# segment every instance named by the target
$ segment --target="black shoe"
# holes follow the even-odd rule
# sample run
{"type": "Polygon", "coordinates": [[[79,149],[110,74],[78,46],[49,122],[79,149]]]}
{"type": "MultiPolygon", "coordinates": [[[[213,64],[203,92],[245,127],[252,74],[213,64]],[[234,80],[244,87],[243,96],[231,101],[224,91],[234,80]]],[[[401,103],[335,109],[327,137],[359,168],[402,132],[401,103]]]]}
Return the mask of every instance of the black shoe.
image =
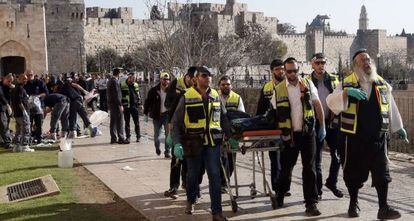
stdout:
{"type": "Polygon", "coordinates": [[[156,153],[159,157],[161,154],[161,150],[160,149],[156,149],[156,153]]]}
{"type": "Polygon", "coordinates": [[[326,184],[324,185],[331,191],[332,191],[333,194],[338,198],[342,198],[344,196],[342,192],[342,190],[341,192],[338,188],[337,190],[337,187],[326,184]]]}
{"type": "Polygon", "coordinates": [[[401,217],[401,213],[387,205],[379,209],[377,216],[377,219],[382,220],[388,220],[397,219],[401,217]]]}
{"type": "Polygon", "coordinates": [[[352,218],[359,217],[360,209],[358,205],[358,202],[352,201],[351,201],[349,205],[348,214],[349,217],[352,218]]]}
{"type": "Polygon", "coordinates": [[[137,138],[136,141],[138,144],[140,142],[140,138],[137,138]]]}
{"type": "Polygon", "coordinates": [[[318,209],[316,205],[317,204],[311,204],[306,206],[306,212],[305,210],[306,215],[311,216],[317,216],[321,215],[321,213],[318,209]]]}
{"type": "Polygon", "coordinates": [[[186,214],[191,215],[194,213],[195,209],[195,205],[191,203],[187,202],[185,212],[186,214]]]}
{"type": "Polygon", "coordinates": [[[170,153],[164,153],[165,158],[171,158],[171,157],[170,153]]]}
{"type": "Polygon", "coordinates": [[[174,188],[172,188],[164,192],[164,196],[167,197],[169,197],[173,199],[177,199],[178,198],[177,194],[177,190],[174,188]]]}
{"type": "Polygon", "coordinates": [[[118,142],[116,140],[112,140],[111,138],[110,144],[114,144],[118,142]]]}
{"type": "Polygon", "coordinates": [[[282,194],[280,195],[278,195],[277,198],[277,204],[278,208],[279,208],[283,207],[284,203],[284,195],[282,194]]]}
{"type": "Polygon", "coordinates": [[[126,138],[124,142],[127,142],[129,145],[130,141],[130,138],[126,138]]]}
{"type": "Polygon", "coordinates": [[[118,144],[128,144],[131,143],[127,140],[120,140],[119,139],[118,144]]]}
{"type": "Polygon", "coordinates": [[[321,201],[322,199],[322,194],[319,194],[318,197],[318,201],[321,201]]]}
{"type": "Polygon", "coordinates": [[[290,197],[291,195],[291,193],[290,192],[287,192],[283,195],[286,197],[290,197]]]}

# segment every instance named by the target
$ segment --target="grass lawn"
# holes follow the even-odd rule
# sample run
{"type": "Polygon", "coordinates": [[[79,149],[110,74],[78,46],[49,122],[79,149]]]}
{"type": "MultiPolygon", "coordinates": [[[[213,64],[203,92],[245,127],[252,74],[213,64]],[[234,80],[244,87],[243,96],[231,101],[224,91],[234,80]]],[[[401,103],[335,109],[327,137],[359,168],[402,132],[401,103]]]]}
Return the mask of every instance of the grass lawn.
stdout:
{"type": "Polygon", "coordinates": [[[45,197],[32,200],[9,204],[0,204],[0,220],[36,220],[40,221],[57,220],[142,220],[145,219],[114,194],[95,177],[80,166],[68,169],[62,169],[57,167],[57,148],[38,149],[33,153],[12,153],[11,151],[0,148],[0,186],[22,181],[46,175],[51,174],[57,183],[61,191],[59,195],[49,197],[45,197]]]}

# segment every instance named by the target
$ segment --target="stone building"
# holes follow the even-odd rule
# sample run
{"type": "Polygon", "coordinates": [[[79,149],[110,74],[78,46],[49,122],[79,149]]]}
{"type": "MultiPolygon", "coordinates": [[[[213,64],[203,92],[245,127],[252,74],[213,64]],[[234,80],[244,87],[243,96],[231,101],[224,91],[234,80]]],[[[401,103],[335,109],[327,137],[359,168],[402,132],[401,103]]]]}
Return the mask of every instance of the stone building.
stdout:
{"type": "Polygon", "coordinates": [[[261,12],[252,12],[248,10],[248,5],[239,3],[234,0],[226,0],[226,4],[198,3],[188,4],[172,3],[168,4],[168,15],[161,19],[133,19],[133,8],[123,7],[111,9],[97,7],[85,8],[84,0],[0,0],[0,26],[2,30],[0,34],[0,70],[1,74],[12,72],[19,73],[27,69],[32,69],[39,73],[61,73],[73,71],[86,71],[86,55],[93,55],[102,48],[112,48],[118,51],[121,55],[133,51],[136,47],[141,46],[158,37],[167,29],[173,32],[174,22],[188,16],[202,17],[208,20],[209,28],[218,38],[236,34],[246,23],[256,23],[261,25],[273,38],[282,40],[287,46],[288,50],[286,56],[293,56],[303,63],[308,62],[312,54],[324,51],[329,59],[330,67],[338,66],[338,61],[342,60],[344,66],[350,65],[350,58],[354,51],[360,48],[367,48],[374,59],[377,55],[382,58],[389,57],[407,61],[407,57],[414,57],[414,36],[404,33],[398,36],[388,36],[385,30],[369,29],[368,14],[366,8],[362,6],[359,21],[359,28],[355,34],[340,33],[331,31],[328,22],[325,26],[326,17],[319,15],[310,23],[306,25],[306,31],[300,34],[278,35],[277,30],[278,20],[274,17],[267,17],[261,12]]]}
{"type": "Polygon", "coordinates": [[[0,25],[3,29],[0,33],[0,42],[1,74],[9,73],[13,73],[17,74],[21,73],[26,69],[31,69],[38,73],[60,73],[72,71],[82,71],[86,70],[84,43],[84,14],[85,8],[83,0],[0,0],[0,25]]]}

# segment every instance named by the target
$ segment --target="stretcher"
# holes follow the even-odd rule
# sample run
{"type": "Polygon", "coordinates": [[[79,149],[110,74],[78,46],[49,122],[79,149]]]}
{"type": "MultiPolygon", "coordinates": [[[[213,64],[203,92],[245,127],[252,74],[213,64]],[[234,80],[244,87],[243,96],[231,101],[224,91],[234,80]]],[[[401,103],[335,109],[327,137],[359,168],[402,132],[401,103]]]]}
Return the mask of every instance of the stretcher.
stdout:
{"type": "MultiPolygon", "coordinates": [[[[262,175],[263,187],[263,196],[269,196],[271,201],[272,206],[273,210],[277,208],[277,202],[275,194],[273,193],[270,185],[266,177],[266,173],[264,161],[264,152],[280,150],[281,146],[281,141],[280,140],[281,130],[261,130],[259,131],[247,131],[237,138],[239,138],[239,146],[238,150],[232,150],[228,144],[226,148],[228,152],[233,153],[233,157],[234,179],[235,196],[233,196],[230,186],[228,186],[232,207],[232,212],[237,212],[237,203],[235,199],[239,196],[239,187],[246,186],[250,187],[250,196],[252,199],[258,196],[256,188],[256,161],[259,166],[262,175]],[[247,153],[252,153],[252,164],[253,180],[250,185],[244,185],[240,186],[238,182],[236,160],[235,154],[240,151],[243,155],[247,153]]],[[[226,180],[229,181],[229,179],[226,175],[226,180]]]]}

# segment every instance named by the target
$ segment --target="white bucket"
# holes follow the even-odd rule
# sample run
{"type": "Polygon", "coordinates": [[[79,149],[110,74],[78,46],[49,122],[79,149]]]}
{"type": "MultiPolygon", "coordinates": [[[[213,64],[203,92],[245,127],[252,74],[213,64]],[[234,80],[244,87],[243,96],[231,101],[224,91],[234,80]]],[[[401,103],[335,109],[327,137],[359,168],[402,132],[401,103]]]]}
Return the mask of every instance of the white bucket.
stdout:
{"type": "Polygon", "coordinates": [[[72,168],[73,166],[73,150],[71,149],[69,150],[63,151],[59,151],[58,154],[58,166],[61,168],[72,168]]]}

